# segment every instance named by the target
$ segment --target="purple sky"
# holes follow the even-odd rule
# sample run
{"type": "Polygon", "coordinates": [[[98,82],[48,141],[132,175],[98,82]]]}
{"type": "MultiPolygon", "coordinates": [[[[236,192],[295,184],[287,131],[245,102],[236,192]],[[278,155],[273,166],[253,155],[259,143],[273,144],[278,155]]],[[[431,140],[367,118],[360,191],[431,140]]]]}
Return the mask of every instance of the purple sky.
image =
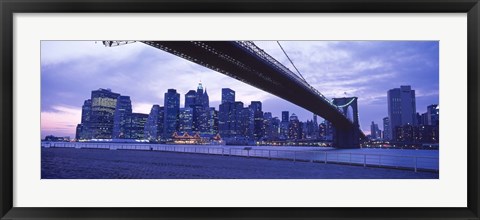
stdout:
{"type": "MultiPolygon", "coordinates": [[[[84,100],[90,98],[91,91],[100,88],[110,88],[114,92],[131,97],[134,112],[149,113],[152,104],[163,104],[164,93],[170,88],[175,88],[181,95],[181,107],[183,107],[185,92],[196,88],[200,80],[206,88],[210,99],[210,106],[218,108],[221,97],[221,88],[230,88],[236,91],[236,100],[248,105],[252,101],[262,101],[264,110],[280,118],[282,110],[287,110],[299,116],[300,120],[305,121],[312,118],[312,114],[304,109],[251,86],[214,71],[139,42],[111,48],[104,47],[101,42],[87,41],[41,41],[41,137],[48,135],[75,137],[75,126],[81,121],[81,107],[84,100]]],[[[379,124],[379,129],[383,129],[382,117],[387,116],[387,90],[409,84],[416,92],[417,112],[424,113],[429,104],[438,104],[439,96],[439,43],[435,41],[284,41],[280,42],[297,67],[308,82],[329,98],[349,96],[358,96],[360,127],[366,134],[370,134],[370,125],[372,121],[379,124]]],[[[255,41],[257,45],[292,70],[293,68],[275,41],[255,41]]]]}

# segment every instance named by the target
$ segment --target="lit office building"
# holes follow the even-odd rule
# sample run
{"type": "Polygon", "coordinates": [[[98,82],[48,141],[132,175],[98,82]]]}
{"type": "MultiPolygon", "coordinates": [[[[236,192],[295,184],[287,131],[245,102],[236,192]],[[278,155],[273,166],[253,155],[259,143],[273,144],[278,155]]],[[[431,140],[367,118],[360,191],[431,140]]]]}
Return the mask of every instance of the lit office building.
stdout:
{"type": "Polygon", "coordinates": [[[164,107],[160,107],[159,105],[153,105],[146,121],[144,129],[145,139],[146,139],[152,142],[156,142],[160,141],[161,138],[163,133],[164,127],[164,107]]]}
{"type": "Polygon", "coordinates": [[[290,117],[289,126],[289,140],[293,140],[294,141],[302,139],[302,125],[297,116],[293,113],[290,117]]]}
{"type": "Polygon", "coordinates": [[[175,91],[177,90],[173,89],[168,89],[167,93],[165,93],[164,106],[164,129],[163,136],[168,139],[172,137],[173,134],[177,131],[178,127],[178,119],[180,100],[180,94],[175,91]]]}
{"type": "Polygon", "coordinates": [[[386,140],[390,140],[392,139],[391,134],[390,122],[388,117],[384,117],[386,118],[383,118],[383,139],[386,140]]]}
{"type": "Polygon", "coordinates": [[[115,112],[114,114],[114,118],[113,137],[114,139],[121,138],[119,139],[127,138],[126,131],[128,122],[132,113],[132,106],[131,101],[129,96],[119,96],[117,99],[115,112]]]}
{"type": "Polygon", "coordinates": [[[92,103],[90,116],[90,120],[87,125],[88,133],[87,139],[112,139],[114,120],[114,115],[116,106],[117,98],[121,95],[117,93],[113,93],[110,89],[100,89],[92,91],[91,96],[92,103]]]}
{"type": "Polygon", "coordinates": [[[125,138],[128,139],[138,139],[136,140],[146,139],[146,136],[144,131],[145,125],[148,119],[149,114],[136,113],[132,113],[128,118],[127,122],[127,126],[125,138]]]}
{"type": "Polygon", "coordinates": [[[193,123],[193,109],[188,107],[180,109],[179,120],[179,131],[183,133],[186,132],[190,133],[191,131],[192,133],[193,123]]]}
{"type": "Polygon", "coordinates": [[[393,134],[388,136],[395,138],[396,136],[397,127],[408,125],[417,125],[416,113],[415,90],[412,90],[410,86],[401,86],[400,88],[396,88],[389,90],[387,95],[388,105],[388,109],[390,124],[390,128],[393,134]]]}

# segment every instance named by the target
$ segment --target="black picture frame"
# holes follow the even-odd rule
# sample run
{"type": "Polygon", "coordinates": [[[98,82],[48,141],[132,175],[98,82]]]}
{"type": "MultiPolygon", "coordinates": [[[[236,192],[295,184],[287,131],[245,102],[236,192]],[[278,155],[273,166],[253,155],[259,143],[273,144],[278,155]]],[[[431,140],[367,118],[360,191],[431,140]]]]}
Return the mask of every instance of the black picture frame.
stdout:
{"type": "Polygon", "coordinates": [[[258,0],[254,1],[224,0],[88,0],[81,1],[74,0],[0,0],[1,18],[1,57],[0,61],[1,78],[0,151],[0,219],[68,219],[72,218],[83,219],[345,219],[384,219],[388,218],[409,219],[479,219],[479,172],[478,127],[479,123],[478,110],[480,62],[479,49],[480,4],[478,0],[346,0],[258,0]],[[468,158],[468,208],[462,208],[21,208],[13,207],[13,126],[13,67],[13,13],[85,13],[158,13],[187,12],[201,13],[206,12],[215,13],[219,12],[236,13],[255,12],[276,13],[280,12],[341,13],[447,13],[468,13],[468,27],[468,158]]]}

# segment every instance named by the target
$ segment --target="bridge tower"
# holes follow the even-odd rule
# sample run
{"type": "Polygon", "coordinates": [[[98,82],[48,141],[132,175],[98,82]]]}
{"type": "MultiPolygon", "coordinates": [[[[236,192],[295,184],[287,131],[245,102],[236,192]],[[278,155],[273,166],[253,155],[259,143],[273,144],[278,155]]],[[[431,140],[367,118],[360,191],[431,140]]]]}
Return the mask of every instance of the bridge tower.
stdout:
{"type": "Polygon", "coordinates": [[[333,98],[333,104],[338,107],[347,118],[352,122],[354,126],[351,126],[347,128],[337,127],[334,128],[333,146],[337,148],[360,148],[360,133],[358,116],[358,112],[357,97],[345,97],[341,98],[333,98]]]}

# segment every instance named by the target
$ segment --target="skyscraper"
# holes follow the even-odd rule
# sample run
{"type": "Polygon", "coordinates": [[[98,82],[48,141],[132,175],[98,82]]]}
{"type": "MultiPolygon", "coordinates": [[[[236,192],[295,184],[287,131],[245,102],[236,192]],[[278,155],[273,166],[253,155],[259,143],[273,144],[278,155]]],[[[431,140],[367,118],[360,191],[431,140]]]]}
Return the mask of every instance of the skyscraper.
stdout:
{"type": "Polygon", "coordinates": [[[282,111],[282,118],[281,122],[288,122],[289,120],[289,116],[290,118],[289,113],[289,111],[282,111]]]}
{"type": "Polygon", "coordinates": [[[289,136],[289,111],[282,111],[282,119],[280,123],[280,139],[287,140],[289,136]]]}
{"type": "Polygon", "coordinates": [[[228,137],[232,135],[233,135],[235,116],[234,112],[235,106],[234,104],[235,100],[235,91],[232,90],[228,88],[222,88],[222,98],[218,113],[218,128],[219,132],[222,137],[228,137]]]}
{"type": "Polygon", "coordinates": [[[195,103],[197,105],[203,105],[203,95],[204,91],[203,90],[203,86],[201,82],[200,81],[197,87],[195,103]]]}
{"type": "Polygon", "coordinates": [[[272,134],[272,113],[270,112],[265,112],[263,115],[263,128],[264,134],[263,138],[267,140],[271,140],[270,139],[272,135],[271,132],[272,134]]]}
{"type": "Polygon", "coordinates": [[[76,131],[75,139],[78,140],[82,139],[81,136],[82,135],[83,125],[81,124],[77,124],[76,131]]]}
{"type": "Polygon", "coordinates": [[[388,99],[388,109],[390,124],[390,129],[392,133],[390,136],[392,139],[396,139],[396,128],[405,125],[416,125],[416,109],[415,94],[415,90],[412,90],[410,86],[401,86],[400,88],[396,88],[389,90],[387,95],[388,99]]]}
{"type": "Polygon", "coordinates": [[[76,132],[76,140],[85,139],[91,138],[91,134],[89,134],[89,130],[88,129],[90,121],[91,112],[92,104],[91,99],[87,99],[89,100],[85,100],[83,106],[82,105],[82,110],[81,123],[77,125],[76,132]]]}
{"type": "Polygon", "coordinates": [[[193,107],[193,131],[204,133],[206,133],[208,130],[208,116],[209,110],[204,108],[203,105],[197,104],[191,107],[193,107]]]}
{"type": "Polygon", "coordinates": [[[130,139],[146,139],[144,128],[149,116],[148,114],[138,113],[131,113],[127,120],[126,131],[126,133],[125,138],[130,139]]]}
{"type": "Polygon", "coordinates": [[[294,141],[302,139],[302,125],[298,119],[298,118],[294,113],[290,116],[289,131],[289,140],[293,140],[294,141]]]}
{"type": "Polygon", "coordinates": [[[114,120],[114,114],[116,106],[117,99],[120,94],[114,93],[109,89],[100,89],[92,91],[91,96],[92,104],[90,117],[90,121],[87,126],[88,126],[88,139],[94,138],[95,139],[112,139],[114,120]]]}
{"type": "Polygon", "coordinates": [[[429,121],[428,119],[429,117],[428,112],[424,112],[426,113],[421,114],[420,122],[419,125],[428,125],[429,121]]]}
{"type": "Polygon", "coordinates": [[[376,140],[381,139],[381,132],[378,126],[378,124],[375,124],[372,120],[371,127],[371,133],[370,135],[371,139],[376,140]]]}
{"type": "Polygon", "coordinates": [[[171,138],[173,134],[177,131],[178,127],[178,118],[179,110],[180,98],[180,94],[175,91],[177,90],[173,89],[168,89],[167,93],[165,93],[164,104],[165,111],[164,116],[164,129],[163,136],[166,138],[171,138]]]}
{"type": "Polygon", "coordinates": [[[202,106],[207,110],[209,107],[209,98],[206,87],[205,90],[202,96],[202,106]]]}
{"type": "Polygon", "coordinates": [[[231,103],[235,102],[235,91],[229,88],[222,88],[222,95],[221,104],[230,102],[231,103]]]}
{"type": "Polygon", "coordinates": [[[334,128],[333,124],[327,120],[324,120],[325,128],[325,132],[324,130],[325,136],[325,140],[331,141],[333,140],[334,128]]]}
{"type": "Polygon", "coordinates": [[[270,137],[269,135],[270,140],[277,140],[279,139],[280,125],[280,121],[278,117],[273,117],[272,119],[271,126],[271,130],[270,137]]]}
{"type": "Polygon", "coordinates": [[[431,105],[427,106],[427,124],[430,125],[438,126],[439,124],[439,109],[438,105],[432,104],[434,105],[431,105]]]}
{"type": "Polygon", "coordinates": [[[163,133],[164,127],[164,107],[160,107],[159,105],[153,105],[147,119],[144,129],[145,139],[149,140],[153,142],[157,142],[160,140],[163,133]]]}
{"type": "Polygon", "coordinates": [[[383,118],[383,139],[386,140],[390,140],[393,138],[389,135],[391,135],[390,122],[388,117],[384,117],[386,118],[383,118]]]}
{"type": "Polygon", "coordinates": [[[280,119],[279,121],[278,117],[273,117],[271,112],[265,112],[264,115],[264,129],[263,127],[264,133],[263,140],[272,141],[278,140],[279,138],[279,129],[280,119]]]}
{"type": "Polygon", "coordinates": [[[231,103],[227,102],[226,102],[219,105],[219,111],[218,113],[219,123],[218,125],[219,133],[222,137],[226,137],[230,135],[230,127],[229,116],[231,105],[231,103]]]}
{"type": "Polygon", "coordinates": [[[197,91],[190,90],[185,97],[186,98],[185,103],[189,103],[189,107],[192,108],[192,118],[193,122],[192,127],[192,131],[199,132],[203,134],[210,133],[210,127],[209,122],[210,116],[209,101],[209,97],[205,88],[205,91],[201,82],[197,85],[197,91]],[[194,100],[194,104],[191,104],[193,100],[194,100]],[[196,97],[193,99],[193,95],[196,97]]]}
{"type": "Polygon", "coordinates": [[[230,117],[231,118],[230,123],[231,123],[230,128],[232,128],[233,134],[233,135],[238,137],[240,136],[242,137],[247,136],[248,124],[249,120],[250,112],[248,108],[244,108],[244,103],[239,101],[233,103],[233,108],[231,108],[230,117]]]}
{"type": "Polygon", "coordinates": [[[179,131],[182,132],[192,132],[193,124],[193,109],[189,107],[185,107],[187,108],[182,108],[180,109],[179,118],[179,131]]]}
{"type": "Polygon", "coordinates": [[[214,107],[210,107],[209,110],[209,122],[210,134],[217,134],[218,132],[218,122],[219,124],[218,112],[214,107]]]}
{"type": "Polygon", "coordinates": [[[92,103],[91,99],[87,99],[89,100],[85,100],[83,105],[82,108],[82,112],[81,123],[85,123],[90,121],[90,117],[92,105],[92,103]]]}
{"type": "MultiPolygon", "coordinates": [[[[132,113],[132,106],[131,101],[129,96],[118,96],[116,104],[116,110],[115,108],[114,118],[113,137],[114,139],[119,138],[128,138],[127,134],[126,136],[127,125],[132,113]]],[[[142,129],[143,131],[143,126],[142,129]]]]}
{"type": "Polygon", "coordinates": [[[317,120],[317,116],[315,113],[313,116],[313,133],[312,137],[313,139],[317,139],[319,135],[319,125],[317,120]]]}
{"type": "Polygon", "coordinates": [[[196,94],[195,90],[189,90],[185,95],[185,103],[184,108],[188,108],[195,104],[196,100],[196,94]]]}
{"type": "Polygon", "coordinates": [[[249,123],[249,136],[255,140],[259,140],[263,135],[264,132],[263,127],[263,118],[262,103],[259,101],[252,101],[249,107],[250,112],[249,123]]]}

